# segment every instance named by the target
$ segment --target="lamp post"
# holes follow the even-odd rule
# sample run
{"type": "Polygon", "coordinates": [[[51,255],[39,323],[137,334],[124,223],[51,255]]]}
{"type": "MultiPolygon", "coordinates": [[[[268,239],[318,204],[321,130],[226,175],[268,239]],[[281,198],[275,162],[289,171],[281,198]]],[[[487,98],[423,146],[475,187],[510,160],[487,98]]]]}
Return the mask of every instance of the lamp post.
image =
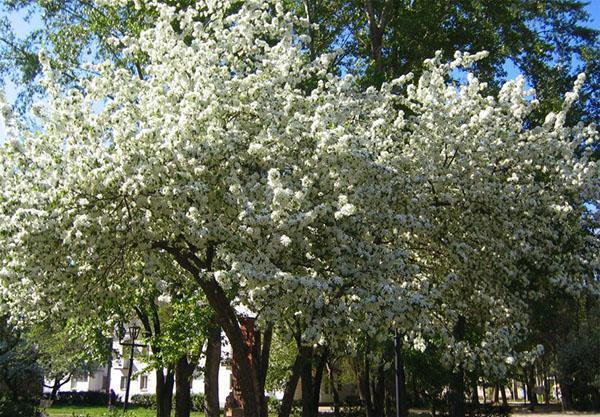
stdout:
{"type": "Polygon", "coordinates": [[[139,335],[140,331],[140,327],[134,325],[129,327],[129,331],[131,342],[127,343],[120,341],[121,346],[130,346],[131,348],[129,363],[128,373],[127,380],[125,397],[124,402],[124,411],[126,411],[128,406],[129,399],[130,385],[132,374],[133,369],[133,365],[134,351],[135,347],[142,347],[145,345],[136,344],[135,340],[139,335]]]}

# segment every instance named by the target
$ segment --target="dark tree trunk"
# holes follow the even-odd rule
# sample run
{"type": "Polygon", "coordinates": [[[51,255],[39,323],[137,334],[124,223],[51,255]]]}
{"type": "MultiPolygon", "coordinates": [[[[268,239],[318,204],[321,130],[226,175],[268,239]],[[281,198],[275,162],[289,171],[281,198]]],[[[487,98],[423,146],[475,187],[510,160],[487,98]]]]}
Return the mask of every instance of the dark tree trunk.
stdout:
{"type": "Polygon", "coordinates": [[[499,386],[497,383],[494,387],[493,396],[493,403],[498,403],[499,401],[499,386]]]}
{"type": "Polygon", "coordinates": [[[54,379],[50,396],[50,400],[54,401],[57,397],[57,395],[61,387],[65,384],[71,380],[72,374],[70,374],[66,375],[60,376],[54,378],[54,379]],[[65,379],[61,379],[65,376],[65,379]]]}
{"type": "Polygon", "coordinates": [[[399,410],[398,415],[401,417],[408,417],[408,397],[406,387],[406,379],[404,358],[401,334],[396,330],[395,341],[395,373],[396,371],[395,380],[396,388],[395,392],[396,400],[396,406],[399,410]]]}
{"type": "Polygon", "coordinates": [[[561,397],[561,402],[563,410],[567,411],[572,409],[573,405],[572,392],[570,384],[565,380],[563,378],[559,378],[560,393],[561,397]]]}
{"type": "Polygon", "coordinates": [[[382,57],[384,35],[393,11],[395,2],[391,0],[387,0],[383,2],[381,10],[379,14],[377,14],[375,8],[376,6],[372,0],[363,0],[368,23],[369,37],[370,54],[375,64],[375,78],[377,83],[380,84],[383,80],[384,76],[383,55],[382,57]]]}
{"type": "MultiPolygon", "coordinates": [[[[464,383],[464,372],[463,365],[459,364],[457,368],[453,372],[451,376],[449,390],[449,417],[464,417],[465,415],[464,390],[465,392],[464,383]]],[[[464,340],[465,332],[465,316],[459,316],[454,328],[454,337],[456,341],[464,340]]]]}
{"type": "Polygon", "coordinates": [[[300,346],[299,349],[302,357],[301,376],[302,404],[302,417],[313,417],[315,404],[312,369],[313,371],[312,361],[314,352],[312,347],[300,346]]]}
{"type": "MultiPolygon", "coordinates": [[[[255,353],[257,356],[256,364],[259,383],[259,389],[261,393],[265,392],[265,387],[269,363],[273,331],[271,325],[263,331],[262,338],[260,332],[256,332],[256,340],[255,353]]],[[[262,417],[268,417],[268,406],[266,397],[264,393],[261,397],[261,403],[260,405],[262,417]]]]}
{"type": "Polygon", "coordinates": [[[155,373],[157,382],[156,389],[156,396],[157,408],[156,413],[157,417],[170,417],[172,408],[172,400],[174,384],[174,374],[172,369],[168,367],[166,374],[165,374],[163,369],[157,369],[155,373]]]}
{"type": "Polygon", "coordinates": [[[320,401],[320,392],[324,371],[328,354],[329,353],[325,350],[319,354],[314,351],[313,356],[317,355],[315,366],[315,375],[312,383],[313,389],[313,417],[317,417],[318,413],[318,409],[320,401]]]}
{"type": "Polygon", "coordinates": [[[501,385],[500,388],[501,397],[503,406],[508,406],[508,404],[506,392],[506,387],[503,385],[501,385]]]}
{"type": "Polygon", "coordinates": [[[205,413],[206,417],[219,417],[220,412],[219,399],[219,369],[221,357],[221,329],[216,325],[209,327],[207,342],[205,368],[204,386],[205,396],[205,413]]]}
{"type": "Polygon", "coordinates": [[[330,362],[327,362],[326,365],[328,373],[328,377],[333,398],[334,416],[339,417],[340,415],[340,399],[339,394],[336,383],[336,379],[334,369],[330,362]]]}
{"type": "Polygon", "coordinates": [[[373,409],[374,415],[380,417],[384,415],[385,409],[385,372],[383,359],[377,368],[377,377],[375,382],[372,386],[372,399],[373,409]]]}
{"type": "Polygon", "coordinates": [[[369,357],[368,342],[366,343],[362,366],[362,370],[358,360],[355,367],[355,374],[358,380],[359,393],[364,405],[367,417],[375,417],[373,408],[371,395],[370,390],[370,364],[369,357]]]}
{"type": "Polygon", "coordinates": [[[284,395],[281,403],[281,407],[279,413],[279,417],[289,417],[292,409],[294,394],[299,380],[301,375],[302,363],[302,357],[300,351],[296,356],[295,362],[292,367],[292,371],[290,377],[287,382],[284,391],[284,395]]]}
{"type": "Polygon", "coordinates": [[[188,361],[187,355],[183,355],[177,362],[175,366],[175,390],[176,394],[175,413],[175,417],[190,417],[192,405],[191,398],[191,391],[192,377],[196,364],[192,361],[188,361]]]}
{"type": "Polygon", "coordinates": [[[550,386],[548,376],[546,371],[544,371],[543,381],[544,391],[544,401],[545,405],[549,405],[550,401],[550,386]]]}
{"type": "Polygon", "coordinates": [[[529,399],[530,408],[533,409],[538,403],[537,396],[535,390],[535,386],[536,382],[535,377],[535,370],[534,366],[531,366],[526,369],[526,375],[527,395],[529,399]]]}
{"type": "Polygon", "coordinates": [[[231,346],[238,382],[241,392],[241,397],[245,417],[261,417],[260,405],[263,401],[264,391],[261,391],[258,376],[252,362],[252,358],[242,332],[238,318],[229,298],[223,289],[215,279],[203,272],[212,270],[212,263],[216,253],[215,245],[210,243],[207,245],[204,259],[200,259],[195,248],[184,249],[173,246],[167,242],[156,242],[152,245],[157,249],[166,251],[173,256],[179,265],[190,273],[204,293],[209,304],[215,313],[215,318],[225,333],[231,346]]]}
{"type": "Polygon", "coordinates": [[[478,383],[478,378],[474,376],[471,380],[471,391],[472,389],[471,396],[471,400],[472,404],[476,407],[480,405],[479,403],[478,386],[477,381],[478,383]]]}

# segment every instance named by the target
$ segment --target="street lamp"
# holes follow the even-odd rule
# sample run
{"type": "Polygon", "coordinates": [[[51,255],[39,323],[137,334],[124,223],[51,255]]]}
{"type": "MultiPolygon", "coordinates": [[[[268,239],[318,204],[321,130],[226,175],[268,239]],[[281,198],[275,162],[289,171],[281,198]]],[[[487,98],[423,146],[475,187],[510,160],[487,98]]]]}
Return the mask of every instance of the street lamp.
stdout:
{"type": "Polygon", "coordinates": [[[124,403],[124,411],[126,411],[128,406],[129,399],[130,385],[132,374],[133,369],[133,365],[134,351],[135,347],[142,347],[145,345],[136,344],[135,340],[139,335],[141,330],[139,326],[134,325],[129,327],[130,341],[131,342],[127,343],[120,341],[121,346],[131,346],[131,350],[130,354],[129,365],[124,403]]]}

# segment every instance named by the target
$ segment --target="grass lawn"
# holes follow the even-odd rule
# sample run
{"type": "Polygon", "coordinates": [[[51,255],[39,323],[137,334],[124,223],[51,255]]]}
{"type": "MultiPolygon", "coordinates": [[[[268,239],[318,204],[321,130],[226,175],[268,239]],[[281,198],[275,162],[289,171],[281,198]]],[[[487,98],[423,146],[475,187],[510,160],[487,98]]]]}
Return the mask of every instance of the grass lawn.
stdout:
{"type": "MultiPolygon", "coordinates": [[[[46,410],[46,414],[50,417],[123,417],[122,409],[117,409],[110,414],[106,406],[81,406],[67,405],[63,406],[59,405],[54,405],[46,410]]],[[[153,417],[156,415],[156,411],[152,409],[138,408],[129,409],[125,416],[130,417],[153,417]]],[[[199,412],[192,412],[190,417],[204,417],[203,413],[199,412]]]]}

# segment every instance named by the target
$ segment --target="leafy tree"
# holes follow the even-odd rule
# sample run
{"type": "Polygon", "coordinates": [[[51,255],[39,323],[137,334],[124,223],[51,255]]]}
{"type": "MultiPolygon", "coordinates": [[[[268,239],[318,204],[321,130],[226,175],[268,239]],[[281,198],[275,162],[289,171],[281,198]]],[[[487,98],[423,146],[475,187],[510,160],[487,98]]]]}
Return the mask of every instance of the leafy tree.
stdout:
{"type": "Polygon", "coordinates": [[[485,0],[464,0],[451,2],[434,0],[400,1],[390,0],[359,0],[328,2],[316,0],[298,0],[291,3],[296,13],[306,16],[315,25],[307,31],[313,39],[310,45],[312,53],[316,54],[341,48],[344,54],[337,60],[337,68],[359,74],[366,85],[376,85],[412,71],[421,74],[421,63],[439,49],[446,59],[450,59],[455,51],[490,51],[490,58],[475,64],[478,77],[496,88],[505,76],[505,64],[510,61],[526,76],[529,83],[536,89],[541,105],[534,114],[538,119],[551,111],[557,111],[579,72],[586,71],[591,80],[582,91],[581,101],[571,115],[573,119],[597,120],[599,115],[597,84],[600,73],[598,67],[599,44],[597,31],[586,26],[589,16],[585,10],[586,2],[574,0],[561,1],[511,0],[498,3],[485,0]]]}
{"type": "Polygon", "coordinates": [[[37,361],[37,353],[33,347],[23,339],[21,333],[10,324],[7,315],[1,315],[0,320],[0,417],[34,417],[40,399],[42,374],[37,361]]]}
{"type": "Polygon", "coordinates": [[[105,359],[96,363],[93,358],[107,359],[108,355],[108,342],[101,334],[98,338],[98,346],[90,346],[89,342],[98,331],[91,326],[78,326],[71,320],[64,322],[46,320],[45,322],[35,324],[26,334],[27,340],[36,347],[38,358],[38,363],[43,373],[44,379],[51,384],[45,386],[51,389],[50,399],[54,400],[60,388],[74,377],[83,373],[94,373],[98,368],[99,364],[107,363],[105,359]]]}

